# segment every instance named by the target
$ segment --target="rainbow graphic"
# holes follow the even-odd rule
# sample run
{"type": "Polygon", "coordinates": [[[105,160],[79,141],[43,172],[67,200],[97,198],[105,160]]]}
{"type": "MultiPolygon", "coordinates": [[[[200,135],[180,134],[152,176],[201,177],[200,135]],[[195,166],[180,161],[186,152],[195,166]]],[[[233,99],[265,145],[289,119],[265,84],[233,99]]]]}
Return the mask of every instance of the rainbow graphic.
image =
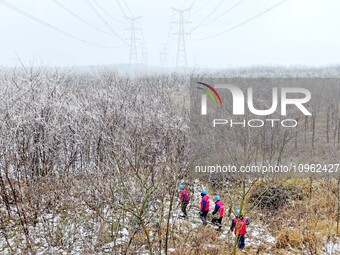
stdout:
{"type": "Polygon", "coordinates": [[[215,96],[216,96],[221,106],[222,104],[222,100],[219,94],[211,85],[201,82],[196,82],[196,83],[204,86],[207,88],[197,87],[197,89],[204,91],[212,100],[215,105],[217,104],[217,102],[215,96]]]}

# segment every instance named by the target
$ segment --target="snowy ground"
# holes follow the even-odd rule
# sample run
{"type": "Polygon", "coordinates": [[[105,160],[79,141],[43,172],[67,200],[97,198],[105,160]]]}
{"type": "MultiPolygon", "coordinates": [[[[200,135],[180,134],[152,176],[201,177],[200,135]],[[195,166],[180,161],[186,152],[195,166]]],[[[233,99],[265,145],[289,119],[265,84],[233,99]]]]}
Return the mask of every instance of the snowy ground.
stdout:
{"type": "MultiPolygon", "coordinates": [[[[113,249],[116,245],[129,243],[131,231],[125,227],[120,229],[115,240],[107,242],[99,247],[98,233],[100,230],[101,222],[91,220],[91,211],[79,208],[79,211],[75,214],[48,214],[40,215],[38,223],[34,226],[29,226],[32,243],[37,248],[34,254],[68,254],[72,255],[93,254],[112,254],[113,249]],[[49,232],[49,228],[56,232],[60,227],[60,236],[59,240],[49,232]]],[[[188,212],[189,216],[187,219],[180,217],[181,214],[180,207],[175,208],[172,213],[171,225],[174,227],[173,231],[180,233],[184,231],[189,231],[198,232],[202,227],[202,223],[199,217],[199,205],[201,197],[199,191],[203,188],[197,180],[194,185],[194,192],[191,196],[191,200],[188,212]]],[[[254,221],[250,218],[250,223],[246,237],[246,247],[254,255],[262,245],[267,248],[258,254],[270,255],[276,255],[268,250],[275,246],[276,239],[269,231],[267,226],[254,221]]],[[[0,235],[0,254],[6,255],[13,254],[30,254],[23,250],[26,240],[22,230],[18,226],[14,220],[6,223],[10,233],[7,237],[7,242],[2,232],[0,235]],[[8,247],[12,246],[12,250],[8,247]]],[[[228,243],[233,244],[234,238],[234,233],[228,233],[231,219],[235,216],[231,214],[229,218],[224,219],[222,230],[218,235],[216,242],[211,241],[205,245],[210,248],[216,247],[222,243],[228,243]]],[[[324,255],[340,255],[340,239],[335,237],[331,240],[325,241],[326,244],[321,254],[324,255]]],[[[144,246],[135,254],[143,255],[147,255],[146,246],[144,246]]],[[[168,248],[169,254],[178,254],[177,247],[170,247],[168,248]]],[[[216,226],[209,224],[206,228],[212,230],[218,230],[216,226]]],[[[210,199],[210,214],[214,207],[214,201],[210,199]]],[[[110,219],[109,214],[111,213],[107,212],[107,218],[110,219]]],[[[13,208],[13,215],[17,212],[13,208]]],[[[165,209],[164,216],[168,213],[165,209]]],[[[294,254],[287,251],[287,254],[294,254]]]]}

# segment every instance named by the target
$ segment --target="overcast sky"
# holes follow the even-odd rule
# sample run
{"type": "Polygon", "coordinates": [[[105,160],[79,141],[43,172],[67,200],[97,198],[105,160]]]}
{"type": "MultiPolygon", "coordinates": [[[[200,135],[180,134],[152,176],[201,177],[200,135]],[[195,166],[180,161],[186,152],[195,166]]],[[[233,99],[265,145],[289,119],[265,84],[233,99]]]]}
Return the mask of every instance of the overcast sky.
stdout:
{"type": "MultiPolygon", "coordinates": [[[[1,38],[0,65],[5,66],[18,64],[18,57],[27,63],[33,61],[37,63],[56,66],[71,65],[91,65],[129,63],[129,46],[122,41],[129,39],[129,25],[124,18],[123,10],[127,16],[142,16],[138,25],[142,30],[147,50],[147,64],[152,65],[160,65],[160,56],[162,44],[167,42],[171,21],[176,21],[180,15],[173,13],[171,7],[180,8],[192,7],[190,11],[185,13],[184,18],[191,23],[187,23],[186,29],[191,35],[186,37],[188,66],[215,68],[256,65],[324,65],[340,63],[340,0],[289,0],[280,6],[236,29],[207,40],[199,40],[219,33],[245,21],[281,1],[279,0],[245,0],[225,15],[221,15],[241,0],[125,0],[105,0],[57,0],[63,5],[89,23],[104,32],[99,31],[76,18],[59,6],[52,0],[0,0],[0,30],[1,38]],[[96,47],[68,37],[40,24],[5,6],[4,1],[65,32],[88,41],[105,46],[120,48],[110,49],[96,47]],[[95,7],[99,17],[88,5],[89,1],[95,7]],[[105,9],[106,13],[101,10],[96,3],[105,9]]],[[[175,34],[178,30],[178,24],[174,23],[169,38],[168,66],[175,65],[178,38],[175,34]]]]}

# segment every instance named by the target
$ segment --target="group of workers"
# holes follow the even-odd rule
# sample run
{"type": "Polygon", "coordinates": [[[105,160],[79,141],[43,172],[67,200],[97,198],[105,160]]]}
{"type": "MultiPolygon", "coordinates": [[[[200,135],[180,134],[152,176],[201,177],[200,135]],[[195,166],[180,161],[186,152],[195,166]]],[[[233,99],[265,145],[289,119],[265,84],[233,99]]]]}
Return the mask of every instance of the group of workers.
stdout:
{"type": "MultiPolygon", "coordinates": [[[[235,209],[235,216],[232,220],[228,233],[232,232],[236,235],[237,239],[238,248],[242,250],[245,245],[245,235],[247,231],[247,225],[249,225],[249,221],[243,214],[240,209],[235,209]]],[[[212,218],[211,223],[217,226],[219,231],[221,231],[222,225],[222,220],[224,216],[225,208],[223,201],[221,199],[220,195],[216,194],[214,198],[215,205],[214,209],[212,213],[212,218]]],[[[210,210],[210,199],[205,188],[201,192],[200,217],[204,226],[208,225],[208,214],[210,210]]],[[[180,198],[181,210],[183,214],[183,217],[187,218],[187,207],[189,203],[190,199],[189,197],[189,193],[185,186],[181,184],[179,187],[180,198]]]]}

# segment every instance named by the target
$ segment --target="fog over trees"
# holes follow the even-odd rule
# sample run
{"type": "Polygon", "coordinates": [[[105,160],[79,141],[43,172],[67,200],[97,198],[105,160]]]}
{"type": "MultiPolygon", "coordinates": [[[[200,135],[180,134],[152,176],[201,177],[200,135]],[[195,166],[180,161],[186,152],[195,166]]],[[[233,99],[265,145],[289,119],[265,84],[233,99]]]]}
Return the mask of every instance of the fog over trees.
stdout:
{"type": "MultiPolygon", "coordinates": [[[[96,69],[83,71],[24,66],[14,69],[1,69],[0,75],[0,254],[231,254],[234,249],[233,234],[219,233],[211,226],[203,227],[199,221],[198,210],[201,188],[207,189],[212,198],[214,194],[219,194],[225,202],[227,211],[223,225],[223,232],[229,229],[229,220],[240,206],[252,221],[249,227],[249,240],[247,254],[339,254],[340,200],[339,177],[330,176],[322,179],[306,178],[267,179],[213,178],[204,174],[196,174],[189,169],[190,154],[189,147],[189,116],[190,110],[189,87],[190,77],[201,79],[212,77],[340,77],[340,68],[332,67],[323,69],[264,67],[237,69],[209,72],[194,70],[189,73],[162,73],[127,75],[106,69],[96,69]],[[191,197],[188,220],[179,218],[178,197],[178,186],[182,183],[187,186],[191,197]]],[[[340,107],[337,98],[325,99],[321,90],[319,96],[320,102],[331,101],[331,107],[323,108],[322,115],[299,120],[300,128],[281,143],[270,137],[270,133],[279,131],[266,129],[266,137],[261,132],[257,133],[257,143],[250,145],[245,142],[238,148],[226,150],[222,156],[232,160],[232,154],[237,165],[262,160],[282,161],[282,155],[289,155],[293,149],[300,150],[317,159],[323,149],[333,148],[329,158],[340,159],[340,107]],[[327,144],[322,149],[318,144],[327,144]]],[[[231,142],[234,147],[244,134],[240,134],[240,138],[231,142]]]]}

